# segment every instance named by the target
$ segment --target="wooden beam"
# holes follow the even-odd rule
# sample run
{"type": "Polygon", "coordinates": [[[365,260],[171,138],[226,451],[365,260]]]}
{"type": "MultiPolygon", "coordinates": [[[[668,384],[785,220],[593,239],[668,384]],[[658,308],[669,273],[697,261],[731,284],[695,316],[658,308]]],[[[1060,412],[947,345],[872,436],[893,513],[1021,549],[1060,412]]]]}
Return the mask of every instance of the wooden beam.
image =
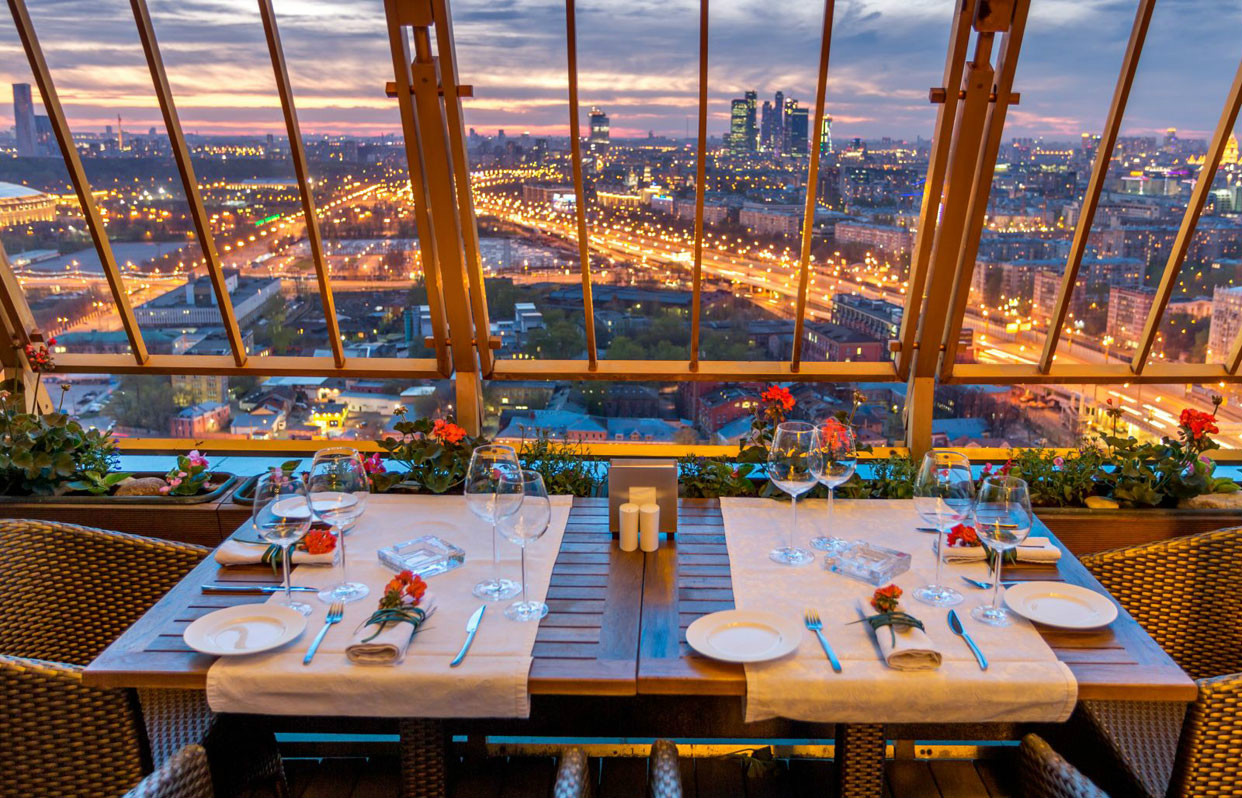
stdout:
{"type": "Polygon", "coordinates": [[[1139,347],[1132,358],[1131,369],[1136,374],[1142,373],[1146,366],[1165,310],[1174,292],[1179,275],[1226,146],[1232,134],[1242,101],[1242,63],[1240,63],[1234,78],[1203,164],[1198,176],[1171,251],[1144,328],[1139,347]]]}
{"type": "MultiPolygon", "coordinates": [[[[918,327],[942,203],[946,176],[953,140],[953,132],[959,104],[959,92],[947,90],[938,107],[914,250],[912,254],[904,310],[899,334],[900,348],[896,355],[897,370],[904,380],[908,377],[914,361],[918,327]]],[[[943,76],[945,87],[959,87],[968,52],[971,28],[977,0],[956,0],[943,76]]]]}
{"type": "Polygon", "coordinates": [[[350,358],[344,367],[337,367],[330,357],[272,356],[251,356],[244,365],[238,365],[228,355],[151,355],[146,364],[139,365],[126,355],[64,353],[56,355],[57,373],[185,375],[266,376],[346,377],[403,380],[442,379],[433,359],[401,358],[350,358]]]}
{"type": "Polygon", "coordinates": [[[1085,193],[1058,294],[1057,303],[1051,315],[1043,349],[1039,361],[1039,371],[1046,373],[1051,367],[1067,315],[1069,306],[1109,168],[1156,0],[1139,0],[1129,39],[1085,193]]]}
{"type": "Polygon", "coordinates": [[[1054,364],[1048,372],[1039,371],[1037,364],[958,364],[947,383],[962,385],[983,384],[1005,385],[1020,384],[1108,385],[1129,383],[1144,384],[1204,384],[1221,383],[1234,384],[1242,382],[1242,375],[1229,373],[1222,364],[1173,363],[1153,363],[1140,374],[1133,373],[1129,363],[1054,364]]]}
{"type": "Polygon", "coordinates": [[[596,341],[588,231],[586,223],[586,206],[581,152],[575,0],[565,0],[566,18],[568,95],[570,122],[571,167],[575,194],[575,210],[580,261],[588,369],[597,369],[598,350],[596,341]]]}
{"type": "Polygon", "coordinates": [[[147,361],[148,353],[112,249],[103,220],[96,203],[57,91],[24,0],[9,0],[9,6],[29,63],[39,89],[49,123],[56,138],[111,293],[117,313],[127,337],[134,359],[140,363],[147,361]]]}
{"type": "Polygon", "coordinates": [[[796,304],[794,337],[792,342],[791,371],[799,371],[801,359],[807,299],[810,281],[810,263],[815,211],[817,204],[819,168],[821,155],[823,124],[825,116],[826,94],[833,21],[835,5],[834,0],[825,0],[824,5],[815,104],[814,124],[808,170],[799,265],[799,284],[796,304]]]}
{"type": "MultiPolygon", "coordinates": [[[[173,154],[183,186],[192,221],[214,291],[222,322],[236,366],[243,366],[246,362],[247,356],[205,207],[200,192],[189,151],[180,122],[147,5],[145,0],[130,0],[138,31],[173,154]]],[[[193,279],[192,269],[188,278],[193,279]]]]}
{"type": "Polygon", "coordinates": [[[697,129],[695,214],[693,252],[691,327],[689,369],[693,371],[698,369],[700,356],[702,274],[702,261],[704,230],[704,209],[706,186],[706,164],[709,51],[709,0],[700,0],[698,86],[698,118],[697,129]]]}
{"type": "Polygon", "coordinates": [[[498,380],[601,380],[632,381],[719,381],[741,382],[764,381],[865,382],[890,382],[899,381],[892,362],[817,362],[803,364],[799,371],[793,372],[788,362],[764,361],[701,361],[698,371],[688,372],[685,361],[606,360],[599,361],[598,369],[589,371],[582,360],[499,360],[492,378],[498,380]]]}
{"type": "Polygon", "coordinates": [[[310,185],[309,170],[283,49],[271,0],[257,0],[264,28],[289,141],[290,151],[301,199],[308,240],[316,273],[322,308],[333,358],[338,367],[345,365],[345,358],[328,267],[324,253],[317,217],[317,211],[310,185]]]}

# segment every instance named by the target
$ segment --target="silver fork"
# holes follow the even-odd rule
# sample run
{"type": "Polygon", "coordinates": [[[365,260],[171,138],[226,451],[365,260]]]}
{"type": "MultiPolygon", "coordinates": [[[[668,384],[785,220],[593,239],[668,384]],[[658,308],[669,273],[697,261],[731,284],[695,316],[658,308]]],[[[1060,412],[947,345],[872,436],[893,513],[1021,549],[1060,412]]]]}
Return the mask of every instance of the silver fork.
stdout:
{"type": "Polygon", "coordinates": [[[805,612],[804,621],[807,628],[815,633],[829,661],[834,672],[840,673],[842,669],[841,665],[838,659],[822,632],[823,624],[816,610],[809,608],[805,612]]]}
{"type": "Polygon", "coordinates": [[[323,626],[313,642],[303,660],[304,665],[310,664],[318,648],[330,627],[335,624],[341,621],[343,617],[344,604],[341,600],[331,603],[323,626]]]}

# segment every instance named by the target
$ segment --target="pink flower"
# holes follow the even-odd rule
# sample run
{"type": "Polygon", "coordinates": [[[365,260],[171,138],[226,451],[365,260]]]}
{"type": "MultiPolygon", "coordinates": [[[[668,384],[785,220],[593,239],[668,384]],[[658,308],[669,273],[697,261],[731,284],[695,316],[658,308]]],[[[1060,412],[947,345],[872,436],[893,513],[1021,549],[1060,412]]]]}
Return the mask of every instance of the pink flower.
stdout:
{"type": "Polygon", "coordinates": [[[179,471],[177,475],[178,479],[183,479],[187,477],[188,476],[187,472],[183,471],[179,471]]]}
{"type": "Polygon", "coordinates": [[[991,474],[993,470],[993,465],[990,463],[986,463],[982,470],[982,474],[986,476],[991,474]]]}
{"type": "Polygon", "coordinates": [[[169,487],[174,488],[178,486],[183,482],[180,478],[173,478],[169,483],[169,487]]]}
{"type": "Polygon", "coordinates": [[[386,470],[381,458],[380,453],[376,452],[363,460],[364,470],[369,474],[384,473],[386,470]]]}
{"type": "Polygon", "coordinates": [[[198,466],[207,467],[209,463],[206,457],[201,454],[198,450],[193,450],[186,456],[192,466],[198,466]]]}
{"type": "Polygon", "coordinates": [[[1064,458],[1060,456],[1056,456],[1053,461],[1053,465],[1058,468],[1064,467],[1064,458]]]}
{"type": "Polygon", "coordinates": [[[170,492],[170,486],[164,485],[159,488],[159,494],[166,494],[170,492]]]}

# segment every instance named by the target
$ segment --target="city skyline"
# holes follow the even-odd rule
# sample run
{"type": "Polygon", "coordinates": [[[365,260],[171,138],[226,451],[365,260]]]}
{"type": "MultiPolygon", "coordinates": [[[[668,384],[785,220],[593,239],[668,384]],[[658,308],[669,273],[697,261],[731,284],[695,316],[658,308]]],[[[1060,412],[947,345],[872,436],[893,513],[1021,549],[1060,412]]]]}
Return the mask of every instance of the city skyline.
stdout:
{"type": "MultiPolygon", "coordinates": [[[[939,83],[951,6],[946,2],[895,3],[890,0],[861,0],[837,3],[828,102],[836,136],[865,138],[930,136],[935,108],[926,102],[926,89],[939,83]]],[[[579,7],[580,98],[584,109],[597,104],[611,115],[613,137],[682,136],[693,129],[697,80],[697,4],[632,4],[624,8],[582,2],[579,7]]],[[[453,7],[463,80],[475,86],[475,98],[466,101],[466,124],[486,134],[497,130],[556,136],[567,135],[563,5],[539,0],[513,0],[501,3],[459,2],[453,7]]],[[[248,3],[194,1],[180,4],[152,3],[152,11],[186,130],[206,134],[263,134],[283,127],[257,13],[248,3]]],[[[1023,99],[1010,113],[1007,135],[1069,139],[1100,128],[1133,14],[1130,3],[1078,4],[1055,2],[1034,4],[1015,84],[1023,99]]],[[[381,93],[388,56],[382,9],[377,1],[341,7],[314,1],[277,5],[303,127],[307,133],[379,134],[398,131],[395,105],[381,93]]],[[[1233,63],[1228,47],[1242,10],[1217,0],[1198,0],[1158,6],[1122,134],[1149,135],[1176,126],[1188,137],[1206,135],[1218,113],[1233,63]],[[1221,24],[1202,26],[1206,14],[1221,24]]],[[[134,130],[162,129],[128,10],[123,4],[99,9],[85,38],[74,1],[33,3],[31,9],[71,122],[78,131],[100,131],[120,114],[134,130]]],[[[716,138],[728,133],[731,100],[749,89],[812,98],[820,9],[816,4],[771,6],[741,1],[712,5],[709,134],[716,138]]],[[[32,82],[12,26],[0,36],[4,83],[32,82]]],[[[12,103],[0,104],[0,127],[12,127],[12,103]]]]}

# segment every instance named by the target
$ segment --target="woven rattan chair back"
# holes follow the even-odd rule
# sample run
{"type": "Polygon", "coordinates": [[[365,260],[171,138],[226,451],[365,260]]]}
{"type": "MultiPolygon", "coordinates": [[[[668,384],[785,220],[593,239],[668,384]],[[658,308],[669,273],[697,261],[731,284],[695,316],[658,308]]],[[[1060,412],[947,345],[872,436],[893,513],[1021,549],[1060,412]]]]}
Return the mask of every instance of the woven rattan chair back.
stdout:
{"type": "Polygon", "coordinates": [[[213,798],[212,785],[206,752],[200,745],[190,745],[180,750],[161,767],[148,776],[132,790],[123,798],[213,798]]]}
{"type": "Polygon", "coordinates": [[[1242,527],[1225,529],[1084,556],[1082,562],[1160,645],[1190,676],[1197,679],[1242,672],[1242,591],[1237,590],[1237,567],[1242,558],[1242,527]]]}
{"type": "Polygon", "coordinates": [[[1035,734],[1029,734],[1022,740],[1019,757],[1021,794],[1024,798],[1108,798],[1108,796],[1066,761],[1043,740],[1035,734]]]}
{"type": "Polygon", "coordinates": [[[26,520],[0,520],[0,654],[86,665],[172,587],[208,553],[203,547],[60,523],[26,520]]]}

